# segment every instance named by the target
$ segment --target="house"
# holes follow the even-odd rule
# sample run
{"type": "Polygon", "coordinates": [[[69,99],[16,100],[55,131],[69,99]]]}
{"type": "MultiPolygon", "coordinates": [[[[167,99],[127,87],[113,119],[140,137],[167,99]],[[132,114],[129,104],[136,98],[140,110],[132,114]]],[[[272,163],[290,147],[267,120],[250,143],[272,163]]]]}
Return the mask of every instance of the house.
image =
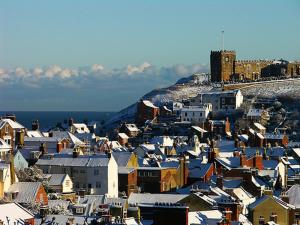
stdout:
{"type": "Polygon", "coordinates": [[[288,203],[294,206],[295,208],[295,218],[294,216],[295,221],[294,221],[297,225],[300,221],[300,185],[298,184],[296,184],[291,187],[285,192],[282,194],[281,199],[287,203],[288,203]]]}
{"type": "Polygon", "coordinates": [[[7,142],[0,138],[0,160],[5,160],[5,159],[7,155],[12,149],[11,145],[7,143],[7,142]]]}
{"type": "Polygon", "coordinates": [[[193,124],[200,124],[206,120],[212,110],[212,104],[208,103],[209,104],[205,104],[198,106],[186,106],[182,108],[181,107],[180,115],[179,117],[181,122],[190,122],[193,124]]]}
{"type": "Polygon", "coordinates": [[[228,118],[225,119],[227,120],[207,120],[204,122],[204,126],[203,128],[212,135],[230,136],[231,136],[231,132],[230,123],[228,118]]]}
{"type": "Polygon", "coordinates": [[[147,100],[141,100],[138,102],[137,109],[137,117],[136,119],[138,124],[141,124],[148,120],[152,121],[153,120],[158,117],[159,113],[159,108],[152,103],[151,101],[147,100]]]}
{"type": "Polygon", "coordinates": [[[294,218],[295,208],[294,206],[283,201],[279,198],[271,195],[263,195],[263,196],[259,198],[253,203],[249,205],[249,216],[250,220],[253,224],[254,225],[258,225],[266,223],[268,221],[272,221],[276,223],[276,224],[280,224],[291,225],[295,223],[294,218]]]}
{"type": "MultiPolygon", "coordinates": [[[[11,146],[23,145],[24,143],[25,127],[16,121],[16,120],[15,116],[6,116],[6,118],[0,120],[0,128],[3,121],[5,124],[9,124],[9,126],[12,127],[8,129],[9,131],[7,134],[5,129],[5,135],[8,136],[12,137],[11,142],[11,146]],[[12,134],[11,130],[12,128],[13,132],[12,134]],[[8,134],[10,135],[7,135],[8,134]]],[[[1,133],[0,138],[2,138],[2,134],[1,133]]],[[[4,140],[6,139],[4,138],[3,138],[4,140]]],[[[7,140],[9,140],[8,138],[7,140]]]]}
{"type": "Polygon", "coordinates": [[[11,163],[9,162],[0,161],[0,199],[4,197],[5,192],[7,192],[11,185],[12,184],[18,180],[15,174],[14,175],[13,177],[12,173],[13,175],[13,170],[11,170],[11,163]]]}
{"type": "Polygon", "coordinates": [[[73,183],[69,175],[67,174],[49,174],[50,176],[50,180],[49,178],[48,184],[50,188],[51,189],[57,193],[69,193],[73,191],[73,183]]]}
{"type": "Polygon", "coordinates": [[[120,167],[133,168],[137,168],[138,166],[138,162],[137,155],[135,153],[129,152],[112,152],[112,154],[119,168],[120,167]]]}
{"type": "Polygon", "coordinates": [[[73,156],[67,156],[61,157],[57,156],[52,158],[51,157],[47,158],[39,159],[36,164],[40,168],[41,168],[45,174],[68,174],[73,181],[74,182],[73,187],[75,191],[83,190],[90,194],[106,194],[111,197],[118,197],[118,166],[112,154],[110,153],[106,154],[84,155],[78,156],[74,150],[73,156]]]}
{"type": "Polygon", "coordinates": [[[118,182],[119,192],[125,192],[126,194],[126,196],[130,196],[131,193],[136,193],[138,192],[137,181],[137,170],[133,168],[119,167],[118,170],[118,182]]]}
{"type": "Polygon", "coordinates": [[[73,133],[90,133],[90,131],[87,125],[83,123],[72,123],[72,124],[69,128],[70,132],[73,133]]]}
{"type": "Polygon", "coordinates": [[[141,189],[142,192],[158,193],[172,190],[187,184],[188,170],[186,163],[182,159],[180,166],[176,167],[140,167],[137,169],[138,173],[137,184],[141,189]]]}
{"type": "Polygon", "coordinates": [[[28,167],[28,163],[24,157],[21,153],[20,150],[19,151],[18,149],[14,155],[14,165],[16,170],[20,170],[28,167]]]}
{"type": "Polygon", "coordinates": [[[128,140],[129,138],[126,133],[118,133],[118,141],[122,146],[126,146],[128,144],[128,140]]]}
{"type": "Polygon", "coordinates": [[[214,166],[213,163],[205,163],[207,164],[202,164],[191,166],[189,166],[189,172],[188,179],[188,183],[191,184],[197,181],[201,181],[208,182],[213,174],[214,170],[214,166]]]}
{"type": "Polygon", "coordinates": [[[34,214],[17,203],[13,202],[13,203],[0,204],[0,224],[7,225],[13,224],[28,225],[34,225],[35,223],[34,216],[35,218],[34,214]]]}
{"type": "Polygon", "coordinates": [[[268,146],[268,144],[271,144],[271,146],[279,146],[286,147],[288,145],[289,139],[287,135],[285,134],[274,134],[268,133],[263,137],[265,137],[264,142],[265,146],[268,146]]]}
{"type": "Polygon", "coordinates": [[[258,109],[252,108],[251,110],[250,108],[247,114],[247,120],[251,123],[252,123],[256,122],[264,125],[270,118],[270,116],[267,110],[263,109],[258,109]]]}
{"type": "Polygon", "coordinates": [[[207,103],[211,103],[212,105],[212,109],[213,113],[220,112],[228,112],[235,110],[239,108],[243,102],[243,96],[240,90],[230,90],[228,91],[221,91],[211,92],[201,93],[197,95],[194,99],[192,99],[190,104],[195,106],[207,103]]]}
{"type": "Polygon", "coordinates": [[[136,125],[131,123],[123,123],[119,129],[119,132],[127,134],[128,137],[136,137],[140,132],[140,131],[136,125]]]}
{"type": "Polygon", "coordinates": [[[48,203],[48,199],[47,194],[41,182],[17,182],[17,183],[13,183],[5,194],[6,197],[12,201],[20,204],[29,205],[36,205],[34,204],[43,205],[47,205],[48,203]]]}
{"type": "Polygon", "coordinates": [[[0,140],[2,140],[8,145],[12,148],[14,147],[13,138],[14,140],[14,131],[10,124],[5,120],[1,119],[3,120],[0,120],[0,140]]]}
{"type": "MultiPolygon", "coordinates": [[[[177,220],[175,223],[173,219],[171,223],[172,224],[183,224],[185,225],[187,223],[182,223],[182,221],[178,219],[178,217],[174,217],[174,215],[179,213],[174,206],[177,203],[182,199],[186,197],[188,195],[180,194],[160,194],[140,193],[131,193],[131,194],[128,199],[128,205],[138,205],[140,209],[140,214],[144,221],[147,220],[154,220],[154,216],[158,220],[160,219],[158,218],[164,219],[163,223],[156,223],[159,224],[169,224],[169,223],[165,221],[166,218],[170,218],[173,214],[173,218],[177,218],[177,220]],[[168,204],[169,206],[169,213],[165,211],[165,210],[168,204]],[[158,207],[162,208],[163,211],[158,211],[158,207]],[[173,211],[172,208],[176,210],[173,211]],[[172,215],[168,214],[171,213],[172,215]]],[[[186,206],[184,209],[185,213],[186,211],[186,206]]],[[[177,206],[178,208],[178,203],[177,206]]],[[[186,214],[185,217],[187,216],[186,214]]]]}

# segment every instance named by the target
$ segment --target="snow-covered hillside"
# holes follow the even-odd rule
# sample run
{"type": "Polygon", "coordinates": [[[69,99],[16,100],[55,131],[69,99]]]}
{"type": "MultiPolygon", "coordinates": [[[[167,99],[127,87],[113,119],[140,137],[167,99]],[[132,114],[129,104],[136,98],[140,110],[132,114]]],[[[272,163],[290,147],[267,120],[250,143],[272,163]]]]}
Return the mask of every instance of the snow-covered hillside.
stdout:
{"type": "MultiPolygon", "coordinates": [[[[160,106],[170,101],[181,101],[184,99],[188,99],[196,96],[200,93],[207,92],[214,90],[221,90],[217,87],[213,87],[213,85],[209,84],[207,76],[204,74],[197,74],[199,75],[194,75],[184,78],[182,78],[173,85],[166,88],[156,89],[148,93],[141,98],[146,99],[152,101],[155,105],[160,106]]],[[[265,82],[259,85],[255,86],[255,85],[247,87],[247,85],[241,89],[244,96],[254,96],[269,97],[289,95],[289,96],[300,98],[300,79],[298,80],[292,80],[276,81],[276,83],[272,81],[270,82],[265,82]]],[[[122,121],[134,121],[137,109],[137,105],[136,103],[122,110],[118,113],[109,121],[108,121],[107,125],[112,126],[122,121]]]]}

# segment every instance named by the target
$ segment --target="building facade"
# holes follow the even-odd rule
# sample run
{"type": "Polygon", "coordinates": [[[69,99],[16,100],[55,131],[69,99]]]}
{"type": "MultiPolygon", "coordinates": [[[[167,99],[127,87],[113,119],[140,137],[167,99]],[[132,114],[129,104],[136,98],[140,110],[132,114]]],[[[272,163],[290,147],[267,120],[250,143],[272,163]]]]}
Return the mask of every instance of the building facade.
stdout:
{"type": "Polygon", "coordinates": [[[210,57],[211,71],[211,82],[220,82],[234,80],[257,80],[263,77],[278,77],[283,76],[288,77],[292,77],[300,75],[300,61],[293,62],[289,62],[281,59],[282,60],[236,60],[236,51],[223,50],[221,51],[211,51],[210,57]]]}

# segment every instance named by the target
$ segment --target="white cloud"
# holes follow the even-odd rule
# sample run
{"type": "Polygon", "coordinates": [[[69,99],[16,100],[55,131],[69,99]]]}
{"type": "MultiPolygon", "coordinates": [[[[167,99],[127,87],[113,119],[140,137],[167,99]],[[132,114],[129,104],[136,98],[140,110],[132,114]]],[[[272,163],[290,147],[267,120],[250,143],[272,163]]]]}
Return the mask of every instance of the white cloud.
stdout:
{"type": "Polygon", "coordinates": [[[128,65],[126,71],[127,74],[130,75],[134,73],[141,73],[143,72],[148,68],[152,66],[150,63],[146,62],[145,62],[139,66],[136,66],[128,65]]]}

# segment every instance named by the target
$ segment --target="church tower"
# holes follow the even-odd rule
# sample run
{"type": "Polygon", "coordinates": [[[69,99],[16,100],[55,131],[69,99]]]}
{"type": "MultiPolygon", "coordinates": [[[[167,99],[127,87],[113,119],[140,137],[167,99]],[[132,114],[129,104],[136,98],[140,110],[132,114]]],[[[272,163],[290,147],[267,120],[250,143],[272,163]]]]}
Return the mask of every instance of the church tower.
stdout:
{"type": "Polygon", "coordinates": [[[221,51],[211,51],[210,57],[211,77],[211,81],[213,82],[217,82],[228,81],[232,79],[232,75],[234,74],[234,65],[236,58],[236,52],[234,51],[223,50],[221,51]]]}

